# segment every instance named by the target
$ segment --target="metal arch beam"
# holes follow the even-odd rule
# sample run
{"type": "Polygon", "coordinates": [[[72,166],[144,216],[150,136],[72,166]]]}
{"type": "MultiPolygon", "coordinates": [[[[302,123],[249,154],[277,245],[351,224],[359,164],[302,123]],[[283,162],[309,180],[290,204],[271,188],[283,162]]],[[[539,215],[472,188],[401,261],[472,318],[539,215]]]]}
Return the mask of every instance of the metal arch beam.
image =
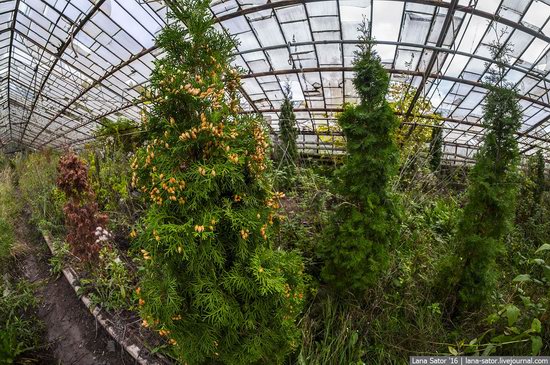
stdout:
{"type": "MultiPolygon", "coordinates": [[[[353,67],[337,66],[328,66],[330,67],[314,68],[294,69],[278,70],[269,72],[251,73],[247,75],[243,75],[241,79],[280,75],[297,73],[320,72],[318,71],[330,72],[353,71],[353,67]]],[[[443,75],[430,74],[428,78],[439,79],[464,84],[487,89],[487,86],[481,82],[443,75]]],[[[385,69],[391,74],[399,74],[413,76],[422,76],[424,73],[417,71],[393,69],[385,69]]],[[[541,106],[550,109],[550,104],[544,102],[527,96],[518,95],[518,98],[541,106]]]]}
{"type": "MultiPolygon", "coordinates": [[[[129,108],[133,106],[137,106],[143,102],[139,100],[138,101],[127,103],[121,106],[114,110],[108,111],[87,121],[81,125],[75,128],[72,128],[65,132],[72,132],[77,130],[77,129],[98,121],[109,116],[110,115],[121,111],[129,108]]],[[[88,137],[77,140],[72,141],[72,143],[81,143],[95,138],[95,136],[88,136],[88,137]]]]}
{"type": "MultiPolygon", "coordinates": [[[[146,49],[134,55],[129,59],[123,62],[116,66],[112,67],[110,71],[109,71],[99,78],[92,83],[75,97],[65,106],[52,118],[46,124],[35,138],[35,139],[46,129],[58,118],[63,114],[76,102],[80,99],[88,92],[94,88],[99,85],[106,79],[111,76],[115,73],[143,56],[152,52],[159,48],[155,45],[151,47],[146,49]]],[[[46,142],[39,146],[39,148],[53,141],[53,139],[46,142]]],[[[31,143],[35,141],[33,140],[31,143]]]]}
{"type": "MultiPolygon", "coordinates": [[[[445,52],[449,54],[468,57],[490,63],[496,63],[493,59],[479,55],[451,49],[443,47],[439,47],[407,42],[374,40],[373,43],[380,45],[390,45],[399,47],[420,48],[431,50],[437,52],[445,52]]],[[[297,42],[291,44],[291,46],[301,47],[300,46],[331,44],[354,45],[361,43],[357,40],[325,40],[321,41],[297,42]]],[[[270,50],[288,48],[287,44],[282,45],[269,46],[236,52],[234,55],[243,55],[249,53],[265,51],[270,50]]],[[[504,65],[509,69],[524,73],[528,76],[538,79],[544,78],[544,76],[540,74],[534,73],[531,70],[522,68],[515,65],[504,65]]]]}
{"type": "MultiPolygon", "coordinates": [[[[45,52],[46,52],[53,57],[57,59],[61,59],[61,55],[57,54],[53,54],[46,48],[38,43],[33,39],[19,30],[15,29],[15,33],[26,40],[30,42],[34,45],[38,47],[45,52]]],[[[69,65],[74,68],[80,73],[90,79],[94,78],[89,74],[84,71],[80,68],[77,68],[72,65],[69,65]]],[[[117,94],[117,92],[110,88],[111,87],[103,86],[106,89],[115,94],[117,94]]]]}
{"type": "MultiPolygon", "coordinates": [[[[472,122],[445,117],[437,117],[422,115],[410,115],[416,118],[431,119],[435,119],[447,122],[474,127],[484,127],[480,124],[472,122]]],[[[331,108],[327,109],[323,108],[296,108],[293,112],[328,112],[337,113],[342,111],[342,108],[331,108]]],[[[550,141],[549,139],[545,139],[540,137],[527,135],[523,137],[520,132],[516,133],[522,137],[550,144],[550,141]]],[[[270,110],[272,109],[265,109],[259,111],[262,113],[278,113],[282,110],[278,109],[270,110]]],[[[550,151],[550,145],[546,148],[547,147],[534,146],[537,147],[543,148],[546,150],[550,151]]],[[[436,128],[441,128],[441,126],[433,125],[429,127],[436,128]]],[[[396,115],[404,116],[404,113],[397,112],[396,115]]],[[[408,122],[403,122],[403,124],[411,125],[414,123],[408,122]]],[[[533,146],[532,144],[521,142],[522,143],[529,146],[533,146]]],[[[474,134],[478,134],[474,132],[465,131],[474,134]]],[[[250,112],[243,112],[246,113],[252,113],[250,112]]]]}
{"type": "MultiPolygon", "coordinates": [[[[35,97],[28,116],[27,123],[30,119],[38,101],[50,76],[61,57],[65,51],[69,46],[73,40],[74,36],[76,35],[101,7],[106,0],[98,0],[91,10],[79,23],[62,46],[58,50],[57,56],[54,60],[48,72],[45,76],[37,93],[35,97]]],[[[23,139],[27,129],[27,125],[25,125],[21,136],[21,140],[23,139]]]]}
{"type": "Polygon", "coordinates": [[[13,48],[14,36],[14,32],[16,25],[18,11],[20,0],[16,0],[15,5],[13,12],[14,12],[12,26],[8,29],[11,31],[10,38],[8,53],[8,61],[7,84],[7,100],[8,114],[9,134],[10,132],[9,140],[11,141],[13,138],[12,126],[11,115],[11,108],[10,104],[11,104],[10,90],[11,68],[12,54],[13,48]]]}
{"type": "MultiPolygon", "coordinates": [[[[439,51],[433,51],[427,66],[423,74],[421,82],[415,93],[407,111],[405,117],[405,121],[408,121],[413,110],[424,89],[424,88],[429,77],[431,75],[439,54],[439,51]]],[[[441,32],[436,43],[436,47],[440,48],[443,44],[453,20],[456,8],[458,4],[458,0],[452,0],[447,10],[446,17],[442,26],[441,32]]],[[[407,138],[411,135],[415,128],[414,124],[409,129],[406,136],[407,138]]]]}
{"type": "Polygon", "coordinates": [[[523,132],[521,133],[525,134],[529,133],[532,131],[545,123],[550,122],[550,115],[544,118],[540,121],[536,123],[527,129],[523,132]]]}
{"type": "MultiPolygon", "coordinates": [[[[523,25],[517,23],[503,17],[483,11],[471,6],[457,5],[455,8],[456,11],[463,11],[486,19],[491,21],[495,21],[511,27],[511,28],[519,30],[542,40],[550,44],[550,36],[547,36],[542,33],[523,25]]],[[[315,2],[325,0],[282,0],[251,7],[227,14],[218,16],[217,21],[221,22],[241,16],[261,11],[266,10],[315,2]]],[[[452,4],[439,0],[405,0],[409,3],[449,8],[452,4]]],[[[389,0],[387,1],[404,2],[404,0],[389,0]]]]}
{"type": "MultiPolygon", "coordinates": [[[[113,110],[108,111],[89,120],[76,127],[69,128],[65,133],[69,133],[77,130],[90,124],[95,122],[99,122],[100,120],[109,116],[113,114],[129,108],[133,106],[137,106],[143,103],[145,101],[139,99],[122,105],[113,110]]],[[[85,139],[91,139],[95,138],[94,136],[90,136],[85,139]]]]}
{"type": "MultiPolygon", "coordinates": [[[[458,55],[480,60],[489,63],[495,63],[495,61],[489,58],[477,54],[473,54],[457,50],[441,47],[404,42],[394,41],[384,41],[374,40],[374,44],[387,45],[393,45],[399,47],[422,48],[432,50],[435,52],[445,52],[449,54],[458,55]]],[[[303,46],[323,44],[344,44],[355,45],[360,43],[356,40],[327,40],[323,41],[296,42],[291,45],[293,46],[303,46]]],[[[543,80],[546,77],[544,75],[532,72],[532,70],[519,67],[515,65],[506,65],[507,68],[520,72],[535,79],[543,80]]],[[[235,55],[242,55],[259,51],[287,48],[287,45],[275,45],[246,50],[235,53],[235,55]]],[[[519,137],[524,136],[528,136],[528,133],[546,123],[550,122],[550,116],[548,116],[527,129],[523,132],[518,133],[519,137]]]]}
{"type": "MultiPolygon", "coordinates": [[[[137,100],[110,111],[105,112],[101,115],[87,121],[79,126],[70,128],[67,132],[71,132],[88,125],[116,112],[123,110],[129,107],[141,104],[141,100],[137,100]]],[[[340,108],[309,108],[305,109],[295,109],[296,112],[304,111],[311,112],[339,112],[343,110],[340,108]]],[[[447,77],[440,77],[440,78],[455,82],[463,82],[475,86],[484,87],[484,85],[477,82],[455,78],[447,77]]],[[[442,120],[465,125],[482,127],[480,124],[449,118],[440,117],[442,120]]],[[[284,70],[273,72],[266,72],[265,75],[270,75],[282,73],[296,72],[308,72],[308,69],[303,69],[301,70],[295,69],[284,70]]],[[[265,109],[261,110],[256,107],[254,110],[246,113],[259,113],[280,112],[280,109],[265,109]]],[[[550,141],[539,137],[529,135],[523,132],[517,134],[520,137],[525,137],[549,143],[550,141]]],[[[416,71],[398,70],[390,70],[391,73],[400,74],[406,74],[417,73],[416,71]]],[[[526,99],[532,102],[542,104],[542,106],[550,108],[550,105],[541,102],[530,98],[524,97],[526,99]]],[[[324,67],[321,71],[336,71],[341,70],[341,67],[337,67],[338,70],[334,70],[331,68],[324,67]]],[[[262,74],[251,74],[243,76],[243,78],[255,77],[262,76],[262,74]]],[[[54,138],[46,143],[43,143],[42,146],[58,138],[54,138]]],[[[314,72],[318,72],[318,69],[311,71],[314,72]]],[[[420,117],[426,118],[426,116],[417,116],[420,117]]],[[[346,67],[343,71],[347,71],[346,67]]]]}

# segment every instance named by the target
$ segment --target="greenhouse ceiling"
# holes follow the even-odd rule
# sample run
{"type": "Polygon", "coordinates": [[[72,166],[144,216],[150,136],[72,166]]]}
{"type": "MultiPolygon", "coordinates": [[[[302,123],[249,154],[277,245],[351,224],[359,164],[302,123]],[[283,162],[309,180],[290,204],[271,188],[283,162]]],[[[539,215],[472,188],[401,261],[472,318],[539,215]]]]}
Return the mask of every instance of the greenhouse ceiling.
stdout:
{"type": "MultiPolygon", "coordinates": [[[[351,81],[353,53],[357,42],[357,27],[364,17],[370,21],[378,52],[394,82],[414,86],[414,102],[426,97],[442,117],[447,161],[459,163],[471,160],[479,146],[483,132],[481,118],[486,89],[483,83],[491,60],[489,46],[503,31],[501,41],[513,46],[507,79],[517,85],[524,114],[523,124],[517,136],[522,153],[531,154],[540,148],[550,150],[550,0],[281,0],[229,0],[212,2],[211,7],[218,28],[236,37],[235,64],[245,69],[242,79],[243,108],[245,112],[261,112],[271,124],[274,131],[278,129],[277,119],[285,84],[290,85],[301,134],[298,141],[305,150],[321,153],[337,152],[334,145],[319,137],[318,133],[329,130],[343,104],[357,100],[351,81]]],[[[61,148],[68,145],[81,145],[93,138],[93,132],[104,119],[123,117],[138,119],[141,110],[140,93],[147,85],[155,58],[163,55],[154,45],[154,37],[166,22],[166,5],[160,0],[0,0],[0,145],[6,148],[61,148]]],[[[410,120],[413,107],[404,112],[406,124],[410,120]]]]}

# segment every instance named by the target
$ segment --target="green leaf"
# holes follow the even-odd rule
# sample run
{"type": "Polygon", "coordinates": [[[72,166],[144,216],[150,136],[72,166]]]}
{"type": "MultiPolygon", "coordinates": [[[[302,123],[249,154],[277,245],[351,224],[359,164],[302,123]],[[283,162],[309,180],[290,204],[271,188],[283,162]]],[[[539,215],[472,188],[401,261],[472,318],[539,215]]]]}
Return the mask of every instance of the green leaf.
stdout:
{"type": "Polygon", "coordinates": [[[510,341],[513,337],[514,336],[506,335],[498,335],[500,336],[493,337],[491,340],[492,343],[498,344],[510,341]]]}
{"type": "Polygon", "coordinates": [[[542,340],[540,336],[533,336],[532,338],[531,336],[532,348],[532,355],[535,356],[539,355],[541,348],[542,350],[543,344],[542,340]]]}
{"type": "Polygon", "coordinates": [[[506,307],[506,316],[508,320],[508,325],[511,326],[515,323],[516,323],[517,319],[519,318],[520,312],[519,308],[514,305],[509,305],[507,306],[506,307]]]}
{"type": "Polygon", "coordinates": [[[541,331],[541,323],[539,319],[535,318],[534,318],[532,322],[531,329],[532,331],[536,333],[540,333],[541,331]]]}
{"type": "Polygon", "coordinates": [[[535,253],[538,253],[544,251],[549,251],[550,249],[550,244],[544,243],[546,244],[544,244],[535,251],[535,253]]]}
{"type": "Polygon", "coordinates": [[[532,280],[529,274],[521,274],[517,276],[513,279],[513,282],[527,282],[532,280]]]}
{"type": "Polygon", "coordinates": [[[353,333],[350,340],[350,345],[353,346],[357,343],[359,336],[357,332],[353,332],[353,333]]]}
{"type": "Polygon", "coordinates": [[[455,356],[459,355],[458,354],[458,353],[457,349],[451,346],[448,346],[449,353],[455,356]]]}
{"type": "Polygon", "coordinates": [[[487,356],[491,355],[494,351],[495,350],[495,346],[493,344],[489,344],[485,349],[482,355],[483,356],[487,356]]]}
{"type": "Polygon", "coordinates": [[[499,314],[495,313],[491,313],[486,319],[488,323],[489,324],[493,324],[497,322],[500,318],[499,314]]]}

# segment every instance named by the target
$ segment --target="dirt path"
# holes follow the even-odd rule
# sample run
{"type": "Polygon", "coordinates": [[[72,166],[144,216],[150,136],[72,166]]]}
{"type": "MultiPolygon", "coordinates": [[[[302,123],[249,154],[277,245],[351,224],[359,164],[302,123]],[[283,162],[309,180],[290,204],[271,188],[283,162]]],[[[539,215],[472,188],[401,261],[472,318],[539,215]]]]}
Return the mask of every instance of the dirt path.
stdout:
{"type": "Polygon", "coordinates": [[[50,256],[48,249],[39,232],[28,224],[28,214],[24,214],[16,228],[17,240],[28,248],[28,253],[19,260],[19,266],[22,273],[29,281],[39,283],[36,294],[40,301],[39,307],[35,314],[45,323],[44,342],[50,345],[46,354],[39,360],[41,364],[80,365],[116,365],[135,364],[134,360],[120,348],[97,322],[77,297],[73,289],[62,275],[58,278],[52,277],[49,270],[48,260],[50,256]]]}

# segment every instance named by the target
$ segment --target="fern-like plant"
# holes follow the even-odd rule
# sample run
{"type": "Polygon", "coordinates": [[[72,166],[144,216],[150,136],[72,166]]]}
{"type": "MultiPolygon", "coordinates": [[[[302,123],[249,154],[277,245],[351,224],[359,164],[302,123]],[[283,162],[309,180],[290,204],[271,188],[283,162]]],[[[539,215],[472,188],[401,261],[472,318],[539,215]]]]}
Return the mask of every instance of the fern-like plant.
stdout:
{"type": "Polygon", "coordinates": [[[340,205],[332,219],[333,223],[327,228],[325,238],[320,246],[319,253],[324,262],[322,275],[325,280],[340,292],[347,291],[362,292],[377,280],[381,271],[387,266],[389,248],[397,236],[396,212],[388,193],[388,183],[397,170],[398,151],[393,135],[398,123],[391,108],[385,99],[389,81],[389,77],[375,51],[365,23],[362,24],[361,44],[356,55],[354,67],[356,76],[353,82],[360,98],[359,106],[346,105],[338,120],[347,141],[347,155],[344,165],[338,172],[340,190],[347,202],[340,205]]]}
{"type": "Polygon", "coordinates": [[[183,364],[280,364],[300,341],[295,321],[304,300],[303,264],[299,255],[271,248],[270,234],[281,195],[272,192],[267,176],[269,143],[262,123],[258,117],[239,114],[239,72],[230,66],[233,44],[230,38],[214,30],[207,0],[166,1],[174,15],[179,21],[167,26],[159,35],[157,43],[165,52],[165,57],[157,62],[151,78],[152,111],[144,115],[144,136],[147,142],[136,154],[132,184],[143,193],[149,204],[137,230],[132,232],[135,246],[143,256],[143,270],[137,291],[143,324],[166,338],[171,355],[183,364]]]}

